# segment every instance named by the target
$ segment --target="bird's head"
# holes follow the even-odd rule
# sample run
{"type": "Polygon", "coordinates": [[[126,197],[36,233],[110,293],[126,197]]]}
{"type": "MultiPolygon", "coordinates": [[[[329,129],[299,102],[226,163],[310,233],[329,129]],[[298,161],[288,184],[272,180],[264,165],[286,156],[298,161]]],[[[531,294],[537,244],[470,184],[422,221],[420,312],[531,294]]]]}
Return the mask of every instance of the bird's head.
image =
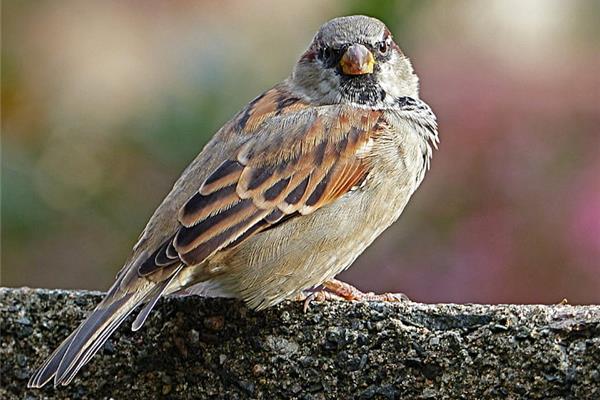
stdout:
{"type": "Polygon", "coordinates": [[[333,19],[321,26],[308,49],[301,57],[294,69],[291,79],[293,84],[316,104],[349,104],[373,107],[382,107],[393,102],[395,98],[406,96],[418,98],[418,80],[408,59],[393,40],[390,32],[384,24],[377,19],[365,16],[347,16],[333,19]]]}

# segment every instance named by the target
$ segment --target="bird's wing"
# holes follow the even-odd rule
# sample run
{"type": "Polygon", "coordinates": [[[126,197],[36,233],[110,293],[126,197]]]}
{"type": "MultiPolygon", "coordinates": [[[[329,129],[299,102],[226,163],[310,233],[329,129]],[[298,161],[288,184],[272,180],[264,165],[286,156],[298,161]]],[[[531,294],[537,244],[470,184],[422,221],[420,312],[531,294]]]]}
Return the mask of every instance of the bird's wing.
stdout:
{"type": "MultiPolygon", "coordinates": [[[[383,128],[382,112],[378,111],[327,106],[306,108],[279,116],[273,115],[267,120],[263,119],[256,131],[248,131],[246,141],[214,170],[180,209],[178,215],[180,227],[137,270],[140,275],[145,276],[182,261],[188,265],[198,265],[219,250],[240,244],[250,236],[293,217],[309,214],[339,198],[361,183],[370,170],[370,149],[375,138],[383,128]]],[[[254,122],[250,117],[245,124],[254,122]]]]}
{"type": "Polygon", "coordinates": [[[54,378],[54,385],[68,384],[130,313],[141,304],[147,304],[134,323],[133,328],[139,329],[155,302],[179,271],[189,265],[197,265],[222,249],[240,244],[250,236],[293,217],[302,217],[334,201],[359,184],[367,175],[370,167],[369,150],[384,125],[381,112],[337,106],[311,107],[291,95],[280,86],[270,90],[253,101],[217,134],[185,172],[150,220],[130,259],[103,300],[79,327],[66,339],[34,374],[29,382],[29,387],[41,387],[54,378]]]}

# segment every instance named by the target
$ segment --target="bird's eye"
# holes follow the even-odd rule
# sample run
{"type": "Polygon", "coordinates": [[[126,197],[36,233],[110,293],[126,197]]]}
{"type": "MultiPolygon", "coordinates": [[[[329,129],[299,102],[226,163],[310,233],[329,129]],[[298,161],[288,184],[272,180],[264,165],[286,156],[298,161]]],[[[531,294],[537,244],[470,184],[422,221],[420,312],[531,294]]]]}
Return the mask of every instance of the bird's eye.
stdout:
{"type": "Polygon", "coordinates": [[[389,43],[387,40],[378,43],[378,50],[380,54],[386,54],[389,49],[389,43]]]}
{"type": "Polygon", "coordinates": [[[329,47],[322,47],[320,50],[320,58],[325,61],[329,60],[332,56],[333,54],[333,50],[329,47]]]}

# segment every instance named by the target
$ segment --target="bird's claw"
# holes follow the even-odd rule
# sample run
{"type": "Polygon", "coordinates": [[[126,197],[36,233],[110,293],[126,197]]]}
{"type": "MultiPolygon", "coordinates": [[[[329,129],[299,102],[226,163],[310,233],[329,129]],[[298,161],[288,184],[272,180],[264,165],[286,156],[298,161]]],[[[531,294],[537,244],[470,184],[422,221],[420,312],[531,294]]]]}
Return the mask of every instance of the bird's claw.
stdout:
{"type": "Polygon", "coordinates": [[[335,279],[331,279],[323,283],[325,290],[316,291],[309,294],[301,293],[295,300],[303,302],[303,312],[307,312],[311,302],[316,301],[320,302],[329,300],[348,301],[368,301],[391,302],[400,302],[411,301],[404,293],[390,293],[376,294],[372,292],[363,292],[349,284],[335,279]]]}

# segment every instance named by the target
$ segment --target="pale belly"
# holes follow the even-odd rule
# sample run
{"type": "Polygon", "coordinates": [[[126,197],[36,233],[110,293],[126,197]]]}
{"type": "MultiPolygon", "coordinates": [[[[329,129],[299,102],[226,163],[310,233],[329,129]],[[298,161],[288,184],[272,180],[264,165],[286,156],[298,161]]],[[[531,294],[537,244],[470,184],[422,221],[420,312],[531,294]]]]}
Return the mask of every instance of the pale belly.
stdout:
{"type": "Polygon", "coordinates": [[[421,180],[424,172],[423,155],[415,134],[400,135],[402,141],[391,146],[389,141],[381,141],[381,148],[375,153],[380,155],[363,186],[348,193],[339,199],[311,214],[293,218],[278,226],[249,238],[232,250],[215,254],[208,262],[182,271],[179,289],[205,281],[209,281],[210,286],[218,288],[219,293],[243,299],[252,308],[264,308],[296,295],[333,277],[345,269],[387,228],[399,217],[421,180]]]}
{"type": "Polygon", "coordinates": [[[416,188],[416,184],[395,180],[391,177],[390,181],[368,183],[362,188],[349,193],[334,203],[319,210],[313,214],[292,219],[278,227],[253,237],[222,259],[216,259],[209,264],[209,268],[217,268],[221,273],[213,279],[235,297],[243,298],[252,308],[264,308],[296,295],[303,290],[313,287],[333,277],[345,269],[387,228],[398,218],[416,188]]]}

